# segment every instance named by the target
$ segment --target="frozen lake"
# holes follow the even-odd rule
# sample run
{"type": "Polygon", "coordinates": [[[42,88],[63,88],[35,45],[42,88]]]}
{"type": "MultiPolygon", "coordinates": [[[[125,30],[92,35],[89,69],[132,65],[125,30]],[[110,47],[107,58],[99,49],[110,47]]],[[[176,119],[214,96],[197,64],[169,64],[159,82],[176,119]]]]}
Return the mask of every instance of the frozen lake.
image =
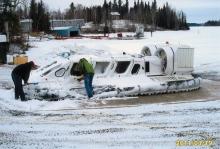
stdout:
{"type": "Polygon", "coordinates": [[[146,33],[146,38],[139,40],[109,40],[79,39],[71,39],[62,41],[50,40],[52,41],[31,42],[33,48],[27,53],[30,59],[41,65],[50,60],[49,56],[60,51],[73,48],[94,49],[108,51],[112,53],[120,53],[124,51],[128,53],[139,53],[144,45],[148,44],[169,42],[173,44],[186,44],[195,48],[195,72],[207,79],[203,81],[201,90],[191,92],[134,98],[125,98],[119,99],[113,98],[102,100],[66,100],[54,102],[39,101],[33,100],[26,102],[14,101],[13,89],[5,89],[5,84],[12,82],[10,76],[12,66],[0,66],[0,148],[28,148],[45,148],[49,149],[60,148],[146,148],[154,149],[199,148],[211,148],[218,149],[220,146],[220,84],[219,80],[220,66],[220,27],[195,27],[188,31],[174,31],[154,32],[152,39],[149,33],[146,33]],[[209,141],[208,144],[196,145],[185,146],[179,147],[178,140],[192,142],[196,140],[203,141],[209,141]]]}

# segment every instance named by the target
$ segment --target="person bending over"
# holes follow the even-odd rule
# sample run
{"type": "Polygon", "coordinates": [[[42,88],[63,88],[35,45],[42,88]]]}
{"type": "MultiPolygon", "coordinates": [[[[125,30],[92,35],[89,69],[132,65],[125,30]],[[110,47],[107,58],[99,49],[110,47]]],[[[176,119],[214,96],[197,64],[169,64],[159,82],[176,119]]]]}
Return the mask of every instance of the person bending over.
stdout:
{"type": "Polygon", "coordinates": [[[94,70],[92,64],[90,64],[85,58],[81,58],[83,59],[80,59],[79,64],[79,69],[82,75],[78,80],[78,81],[82,81],[80,80],[84,79],[85,88],[88,96],[89,98],[93,97],[93,90],[92,83],[94,74],[94,70]]]}
{"type": "Polygon", "coordinates": [[[23,79],[25,86],[28,82],[28,81],[30,74],[31,70],[34,70],[38,68],[38,66],[33,63],[35,62],[31,61],[30,62],[16,66],[13,70],[11,74],[13,82],[14,82],[15,88],[15,99],[19,99],[20,96],[21,100],[22,101],[26,101],[25,95],[23,90],[22,81],[23,79]]]}

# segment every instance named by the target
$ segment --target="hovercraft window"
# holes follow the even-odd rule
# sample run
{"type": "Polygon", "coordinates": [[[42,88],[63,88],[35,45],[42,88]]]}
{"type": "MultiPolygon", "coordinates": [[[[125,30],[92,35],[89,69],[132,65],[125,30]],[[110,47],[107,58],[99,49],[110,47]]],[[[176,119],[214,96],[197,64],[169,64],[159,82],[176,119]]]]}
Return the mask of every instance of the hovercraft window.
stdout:
{"type": "Polygon", "coordinates": [[[64,75],[66,71],[66,69],[65,68],[61,68],[55,72],[55,76],[58,77],[60,77],[64,76],[64,75]]]}
{"type": "Polygon", "coordinates": [[[131,71],[132,75],[134,74],[138,74],[138,73],[140,69],[140,64],[135,64],[132,69],[132,73],[131,71]]]}
{"type": "Polygon", "coordinates": [[[75,76],[80,76],[81,74],[80,70],[79,69],[79,64],[78,63],[74,63],[70,71],[70,75],[75,76]]]}
{"type": "Polygon", "coordinates": [[[150,72],[150,63],[149,62],[145,62],[145,72],[150,72]]]}
{"type": "Polygon", "coordinates": [[[101,74],[105,73],[106,70],[109,65],[109,62],[96,62],[95,71],[96,74],[101,74]]]}
{"type": "Polygon", "coordinates": [[[130,61],[121,61],[117,63],[117,68],[116,66],[115,72],[120,74],[125,72],[127,69],[130,63],[130,61]]]}

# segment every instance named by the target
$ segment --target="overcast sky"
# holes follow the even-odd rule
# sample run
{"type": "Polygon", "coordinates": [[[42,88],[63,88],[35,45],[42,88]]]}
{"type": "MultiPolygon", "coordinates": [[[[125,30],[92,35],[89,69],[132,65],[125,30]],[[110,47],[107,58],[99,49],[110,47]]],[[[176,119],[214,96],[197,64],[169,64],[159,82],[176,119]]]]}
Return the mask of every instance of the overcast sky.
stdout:
{"type": "MultiPolygon", "coordinates": [[[[195,22],[200,23],[205,22],[208,20],[220,20],[220,0],[157,0],[159,6],[163,5],[166,2],[168,2],[171,6],[177,10],[182,10],[186,13],[188,21],[189,22],[195,22]]],[[[68,8],[70,3],[73,2],[76,4],[82,4],[86,6],[90,6],[94,5],[103,4],[104,0],[43,0],[48,6],[51,10],[58,9],[64,10],[64,9],[68,8]]],[[[129,0],[129,5],[132,7],[135,0],[129,0]]],[[[153,1],[151,0],[142,0],[145,1],[153,1]]],[[[125,0],[121,0],[124,2],[125,2],[125,0]]],[[[109,1],[111,0],[106,0],[109,1]]]]}

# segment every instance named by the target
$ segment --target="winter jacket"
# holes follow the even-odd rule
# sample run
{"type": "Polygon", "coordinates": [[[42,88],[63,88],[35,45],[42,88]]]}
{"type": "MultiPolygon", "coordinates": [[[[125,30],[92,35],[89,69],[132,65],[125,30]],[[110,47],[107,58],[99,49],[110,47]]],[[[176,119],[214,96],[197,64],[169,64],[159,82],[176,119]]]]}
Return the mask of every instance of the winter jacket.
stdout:
{"type": "Polygon", "coordinates": [[[27,82],[29,78],[32,66],[33,65],[29,62],[27,63],[16,66],[13,70],[12,73],[20,77],[24,80],[24,83],[28,83],[27,82]]]}
{"type": "Polygon", "coordinates": [[[94,74],[94,70],[92,65],[84,58],[82,58],[81,60],[80,58],[79,66],[81,73],[85,75],[86,74],[94,74]]]}

